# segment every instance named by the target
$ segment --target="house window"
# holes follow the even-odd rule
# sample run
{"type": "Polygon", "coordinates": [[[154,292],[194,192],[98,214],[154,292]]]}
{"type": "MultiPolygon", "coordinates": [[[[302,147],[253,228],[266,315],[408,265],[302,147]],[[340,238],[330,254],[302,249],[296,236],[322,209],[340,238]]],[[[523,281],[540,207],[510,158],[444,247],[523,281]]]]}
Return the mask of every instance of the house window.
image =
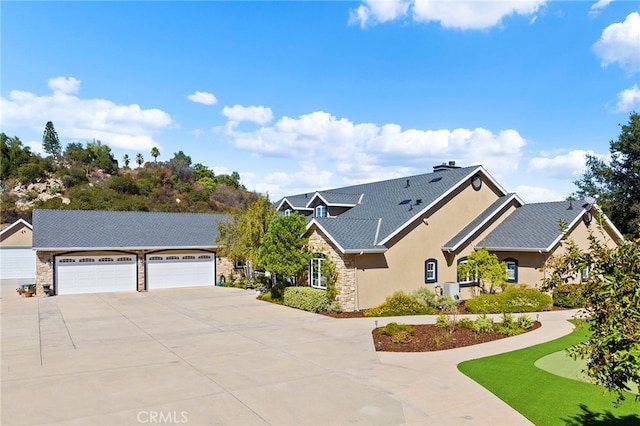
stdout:
{"type": "Polygon", "coordinates": [[[581,280],[582,282],[586,282],[588,280],[589,276],[589,267],[587,266],[581,270],[581,280]]]}
{"type": "Polygon", "coordinates": [[[287,209],[283,211],[283,215],[286,216],[290,216],[291,214],[291,209],[287,209]]]}
{"type": "Polygon", "coordinates": [[[322,267],[325,259],[325,255],[320,253],[321,254],[315,254],[312,260],[311,259],[309,278],[310,276],[310,286],[314,288],[326,289],[326,278],[322,274],[322,267]]]}
{"type": "Polygon", "coordinates": [[[327,217],[327,208],[326,206],[321,204],[321,205],[316,206],[315,211],[315,217],[327,217]]]}
{"type": "Polygon", "coordinates": [[[505,266],[506,264],[507,278],[507,282],[514,283],[518,282],[518,263],[517,259],[509,258],[504,260],[505,266]]]}
{"type": "MultiPolygon", "coordinates": [[[[476,277],[472,277],[470,273],[468,273],[464,276],[463,276],[458,272],[457,276],[457,280],[461,287],[468,287],[475,283],[477,280],[477,275],[476,277]]],[[[457,263],[459,265],[465,263],[467,263],[467,256],[460,258],[457,263]]]]}
{"type": "Polygon", "coordinates": [[[425,283],[433,283],[437,282],[437,260],[432,258],[425,260],[425,283]]]}

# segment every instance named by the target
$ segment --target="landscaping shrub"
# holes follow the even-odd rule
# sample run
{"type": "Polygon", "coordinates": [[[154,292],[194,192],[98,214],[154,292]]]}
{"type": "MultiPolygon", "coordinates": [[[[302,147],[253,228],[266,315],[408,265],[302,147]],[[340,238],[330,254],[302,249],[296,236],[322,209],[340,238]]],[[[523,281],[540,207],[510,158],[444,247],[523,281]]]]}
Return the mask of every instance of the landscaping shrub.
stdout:
{"type": "Polygon", "coordinates": [[[426,288],[421,288],[415,291],[410,295],[419,302],[426,306],[434,308],[437,306],[436,301],[436,296],[434,292],[426,288]]]}
{"type": "Polygon", "coordinates": [[[533,288],[509,287],[504,292],[493,294],[484,294],[466,301],[465,305],[468,311],[472,313],[500,313],[531,312],[546,311],[551,310],[553,303],[552,297],[533,288]]]}
{"type": "Polygon", "coordinates": [[[476,318],[473,323],[473,328],[476,333],[490,332],[494,330],[494,323],[493,319],[489,317],[488,318],[486,314],[482,314],[482,315],[476,318]]]}
{"type": "Polygon", "coordinates": [[[468,318],[463,318],[459,320],[457,324],[460,328],[469,329],[474,329],[474,321],[468,318]]]}
{"type": "Polygon", "coordinates": [[[402,292],[396,292],[396,293],[388,297],[385,302],[376,307],[369,309],[364,312],[364,315],[368,317],[383,316],[421,315],[431,314],[434,313],[434,309],[422,304],[412,297],[402,292]]]}
{"type": "Polygon", "coordinates": [[[329,305],[325,290],[308,287],[288,287],[284,289],[284,295],[283,299],[284,305],[291,307],[300,309],[311,312],[315,312],[326,311],[329,305]]]}
{"type": "Polygon", "coordinates": [[[329,304],[327,308],[327,312],[337,313],[342,312],[342,310],[339,302],[335,300],[330,303],[329,304]]]}
{"type": "Polygon", "coordinates": [[[521,334],[523,331],[513,319],[512,314],[508,313],[503,313],[502,319],[497,328],[497,332],[510,336],[521,334]]]}
{"type": "Polygon", "coordinates": [[[533,322],[532,318],[526,315],[525,315],[518,317],[517,323],[519,327],[523,329],[527,329],[533,326],[533,322]]]}
{"type": "Polygon", "coordinates": [[[379,329],[379,334],[391,336],[400,332],[406,332],[411,334],[415,333],[415,328],[410,325],[402,324],[396,322],[392,322],[379,329]]]}
{"type": "Polygon", "coordinates": [[[437,318],[435,324],[436,327],[439,327],[444,328],[448,326],[448,322],[447,318],[444,314],[440,314],[437,318]]]}
{"type": "Polygon", "coordinates": [[[392,336],[391,337],[392,342],[397,343],[408,343],[412,341],[413,337],[414,336],[410,333],[405,331],[402,331],[397,333],[392,336]]]}
{"type": "Polygon", "coordinates": [[[584,284],[565,284],[557,287],[553,290],[553,302],[555,306],[571,308],[585,307],[586,301],[584,294],[584,284]]]}

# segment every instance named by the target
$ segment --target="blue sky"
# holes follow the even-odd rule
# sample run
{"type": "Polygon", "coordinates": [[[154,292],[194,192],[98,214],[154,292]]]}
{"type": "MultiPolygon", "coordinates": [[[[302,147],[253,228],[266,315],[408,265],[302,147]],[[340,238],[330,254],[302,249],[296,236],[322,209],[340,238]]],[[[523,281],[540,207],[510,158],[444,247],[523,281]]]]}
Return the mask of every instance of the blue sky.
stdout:
{"type": "Polygon", "coordinates": [[[239,172],[246,187],[277,199],[285,195],[428,172],[437,164],[454,159],[459,166],[481,164],[509,191],[515,191],[527,202],[563,199],[576,188],[571,183],[583,174],[585,153],[607,158],[610,139],[616,139],[631,110],[640,111],[640,7],[637,1],[560,1],[528,0],[506,1],[385,0],[381,1],[137,2],[55,2],[3,1],[1,5],[1,131],[16,136],[39,153],[45,123],[52,120],[63,144],[99,139],[110,146],[121,163],[124,154],[134,157],[139,152],[151,161],[150,148],[158,146],[161,160],[169,160],[179,149],[219,173],[239,172]]]}

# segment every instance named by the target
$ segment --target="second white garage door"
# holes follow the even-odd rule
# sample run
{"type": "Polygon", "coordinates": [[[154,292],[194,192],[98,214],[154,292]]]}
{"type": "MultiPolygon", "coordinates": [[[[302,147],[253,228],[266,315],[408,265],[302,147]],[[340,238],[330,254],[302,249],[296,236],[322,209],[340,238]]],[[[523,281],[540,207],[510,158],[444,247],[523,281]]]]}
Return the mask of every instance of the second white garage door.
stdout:
{"type": "Polygon", "coordinates": [[[206,286],[213,286],[215,282],[215,254],[211,253],[206,254],[200,253],[191,253],[189,254],[174,254],[164,255],[152,254],[146,256],[147,264],[147,290],[170,288],[176,288],[206,286]]]}
{"type": "Polygon", "coordinates": [[[107,256],[58,256],[55,263],[56,283],[56,293],[60,295],[108,292],[119,291],[136,291],[136,255],[109,255],[107,256]]]}

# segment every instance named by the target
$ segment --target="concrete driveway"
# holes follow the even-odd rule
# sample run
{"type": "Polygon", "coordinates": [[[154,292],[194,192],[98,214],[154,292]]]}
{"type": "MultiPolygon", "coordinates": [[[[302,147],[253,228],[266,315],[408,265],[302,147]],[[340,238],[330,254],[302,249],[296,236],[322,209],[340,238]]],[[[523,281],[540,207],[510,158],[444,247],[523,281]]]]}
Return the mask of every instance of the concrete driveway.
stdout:
{"type": "MultiPolygon", "coordinates": [[[[376,353],[370,335],[375,319],[334,319],[258,301],[252,291],[215,287],[209,288],[156,291],[147,293],[113,293],[43,298],[21,298],[11,289],[3,291],[1,302],[2,336],[1,425],[61,424],[132,425],[147,424],[318,425],[341,424],[391,425],[404,424],[530,424],[524,417],[456,370],[458,362],[514,349],[559,337],[571,331],[571,325],[565,321],[573,312],[541,313],[543,327],[531,333],[478,346],[433,353],[376,353]]],[[[424,316],[399,319],[406,323],[432,323],[436,317],[424,316]]],[[[395,318],[379,319],[379,326],[395,318]]]]}

